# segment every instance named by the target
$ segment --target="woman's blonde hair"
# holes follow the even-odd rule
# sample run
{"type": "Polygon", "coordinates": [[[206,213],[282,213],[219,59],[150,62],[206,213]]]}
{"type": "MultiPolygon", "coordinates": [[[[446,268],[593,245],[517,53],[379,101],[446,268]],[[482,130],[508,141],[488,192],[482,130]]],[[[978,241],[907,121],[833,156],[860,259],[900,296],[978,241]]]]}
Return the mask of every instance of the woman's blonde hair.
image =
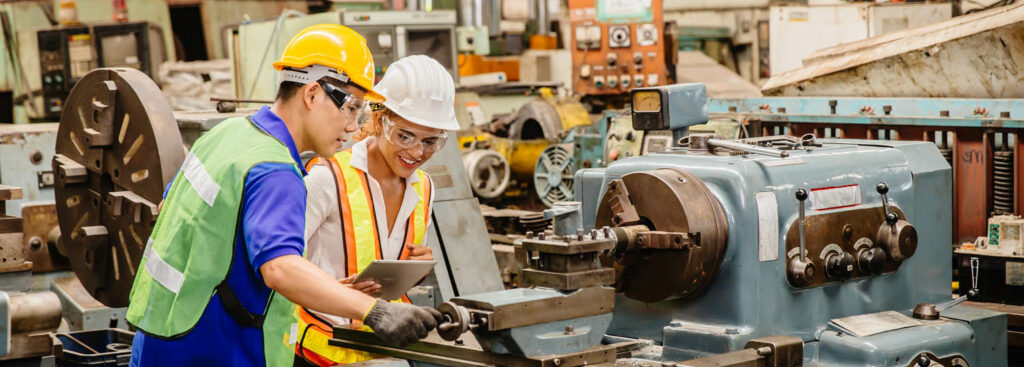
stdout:
{"type": "Polygon", "coordinates": [[[382,118],[386,116],[393,119],[395,114],[386,108],[376,111],[372,111],[367,121],[361,125],[359,130],[353,134],[353,138],[356,142],[372,136],[379,136],[383,131],[383,122],[382,118]]]}

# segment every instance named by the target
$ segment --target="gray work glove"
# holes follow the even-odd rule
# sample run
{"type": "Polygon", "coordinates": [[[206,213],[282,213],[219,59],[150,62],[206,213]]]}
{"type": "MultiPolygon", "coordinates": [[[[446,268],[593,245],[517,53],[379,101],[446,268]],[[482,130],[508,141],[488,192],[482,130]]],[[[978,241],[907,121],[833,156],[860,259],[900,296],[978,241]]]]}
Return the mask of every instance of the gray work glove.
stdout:
{"type": "Polygon", "coordinates": [[[423,307],[405,303],[393,303],[378,299],[373,307],[363,320],[364,324],[372,328],[375,334],[384,341],[402,347],[413,343],[427,336],[442,320],[442,313],[432,308],[423,307]]]}

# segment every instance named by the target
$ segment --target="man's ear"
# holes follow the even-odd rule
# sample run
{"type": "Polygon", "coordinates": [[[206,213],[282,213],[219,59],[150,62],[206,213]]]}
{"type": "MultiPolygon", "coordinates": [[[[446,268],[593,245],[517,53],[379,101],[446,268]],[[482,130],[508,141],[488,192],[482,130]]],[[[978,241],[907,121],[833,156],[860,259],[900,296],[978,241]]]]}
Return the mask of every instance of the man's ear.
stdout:
{"type": "Polygon", "coordinates": [[[312,110],[315,103],[317,92],[320,87],[316,82],[306,84],[302,88],[302,98],[304,106],[308,109],[312,110]]]}

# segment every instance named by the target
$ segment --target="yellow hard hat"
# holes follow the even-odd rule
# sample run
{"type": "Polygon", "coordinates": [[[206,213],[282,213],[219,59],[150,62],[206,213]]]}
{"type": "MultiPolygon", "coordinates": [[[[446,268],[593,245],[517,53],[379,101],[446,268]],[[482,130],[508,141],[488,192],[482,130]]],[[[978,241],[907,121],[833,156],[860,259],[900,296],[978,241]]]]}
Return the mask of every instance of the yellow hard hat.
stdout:
{"type": "Polygon", "coordinates": [[[318,24],[306,28],[298,32],[287,45],[279,60],[273,63],[274,68],[280,71],[286,67],[294,69],[303,69],[318,65],[325,66],[344,76],[340,79],[359,86],[367,91],[365,99],[369,101],[383,101],[384,97],[373,90],[373,85],[375,78],[374,62],[365,40],[361,35],[349,28],[335,24],[318,24]]]}

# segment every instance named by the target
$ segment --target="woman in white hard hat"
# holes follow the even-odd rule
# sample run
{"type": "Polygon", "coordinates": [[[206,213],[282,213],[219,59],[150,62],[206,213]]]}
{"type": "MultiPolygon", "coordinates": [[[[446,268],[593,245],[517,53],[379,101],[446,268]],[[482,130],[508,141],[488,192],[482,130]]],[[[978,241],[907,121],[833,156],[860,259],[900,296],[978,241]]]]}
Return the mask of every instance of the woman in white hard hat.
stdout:
{"type": "MultiPolygon", "coordinates": [[[[417,55],[403,58],[392,64],[374,90],[386,98],[383,103],[375,105],[370,121],[364,124],[356,137],[360,142],[328,158],[312,160],[307,181],[307,258],[332,275],[347,283],[376,259],[432,260],[432,252],[423,242],[430,220],[434,188],[427,174],[417,169],[445,145],[449,130],[459,129],[454,112],[454,83],[446,68],[430,57],[417,55]]],[[[300,309],[297,353],[302,357],[296,361],[324,366],[373,359],[368,353],[327,345],[333,326],[349,322],[339,317],[300,309]]],[[[370,283],[352,285],[368,294],[379,290],[379,285],[370,283]]]]}

